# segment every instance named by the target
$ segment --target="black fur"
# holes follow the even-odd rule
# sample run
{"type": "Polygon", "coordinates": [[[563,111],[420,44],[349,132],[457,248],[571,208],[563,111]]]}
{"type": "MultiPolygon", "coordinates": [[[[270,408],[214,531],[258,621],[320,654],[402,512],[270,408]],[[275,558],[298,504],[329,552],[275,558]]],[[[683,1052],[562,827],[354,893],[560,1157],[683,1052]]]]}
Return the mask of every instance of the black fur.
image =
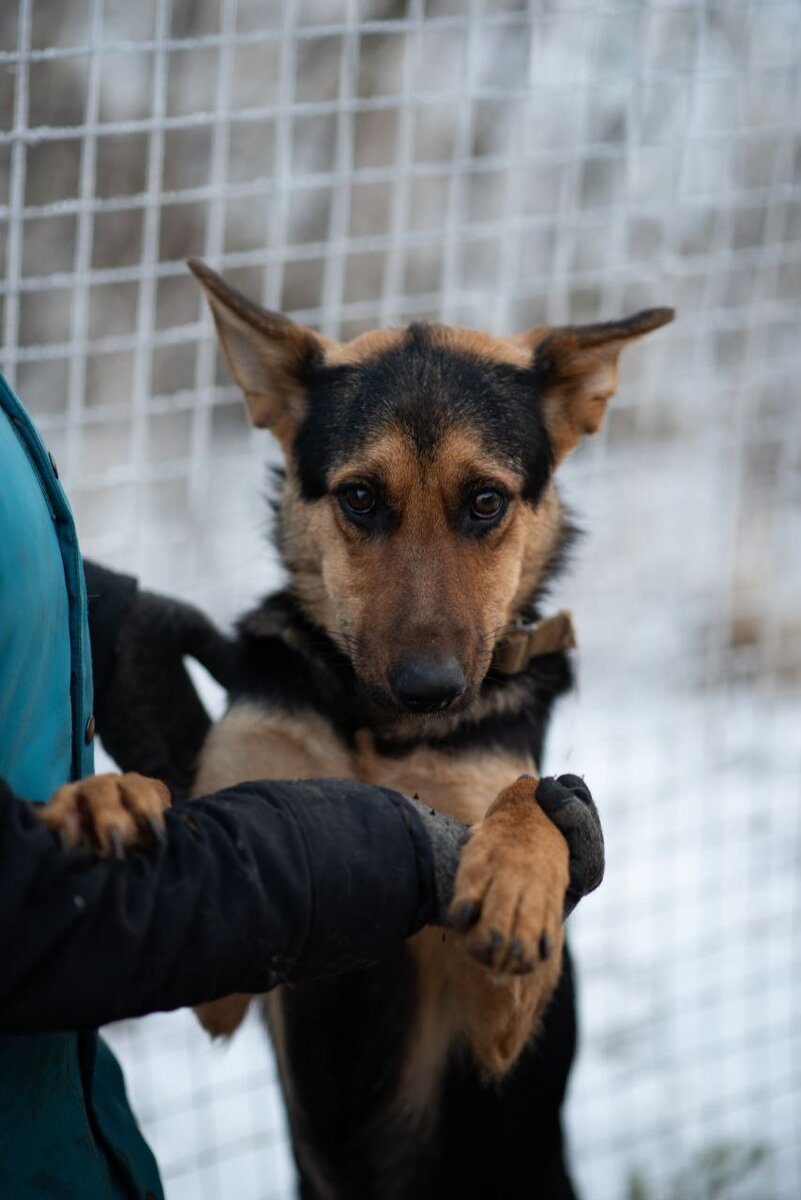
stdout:
{"type": "Polygon", "coordinates": [[[572,962],[566,949],[562,975],[537,1039],[527,1046],[514,1068],[500,1084],[488,1085],[466,1051],[455,1052],[447,1069],[432,1126],[402,1125],[389,1111],[403,1061],[406,1035],[414,1015],[414,962],[401,948],[395,956],[375,967],[324,981],[285,989],[283,1003],[287,1057],[291,1063],[291,1087],[286,1098],[303,1200],[324,1200],[330,1194],[341,1200],[564,1200],[576,1200],[565,1162],[560,1113],[576,1043],[575,996],[572,962]],[[322,1164],[332,1192],[316,1189],[312,1163],[322,1164]]]}
{"type": "Polygon", "coordinates": [[[524,499],[536,504],[548,481],[554,462],[542,410],[542,372],[532,364],[528,369],[457,351],[438,342],[431,326],[411,324],[400,344],[362,363],[331,366],[311,364],[304,380],[309,396],[308,414],[296,437],[294,448],[303,499],[318,499],[325,494],[328,471],[347,460],[383,427],[397,426],[407,435],[423,460],[433,455],[442,436],[453,425],[465,426],[478,433],[488,446],[524,475],[524,499]]]}

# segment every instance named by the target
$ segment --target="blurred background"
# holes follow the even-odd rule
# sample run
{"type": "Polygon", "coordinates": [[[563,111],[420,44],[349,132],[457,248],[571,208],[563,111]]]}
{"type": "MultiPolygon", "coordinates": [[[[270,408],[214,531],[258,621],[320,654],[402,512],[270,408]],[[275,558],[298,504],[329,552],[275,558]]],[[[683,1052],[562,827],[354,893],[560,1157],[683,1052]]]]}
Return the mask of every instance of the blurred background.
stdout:
{"type": "MultiPolygon", "coordinates": [[[[568,1102],[572,1157],[586,1200],[796,1200],[801,1193],[801,468],[801,4],[796,0],[302,0],[7,0],[0,9],[0,293],[3,369],[40,426],[71,495],[85,553],[138,575],[146,585],[194,600],[226,624],[279,579],[266,534],[270,437],[248,430],[240,399],[217,359],[211,324],[182,259],[199,254],[250,295],[338,338],[381,324],[431,318],[500,331],[621,316],[648,305],[675,304],[678,322],[624,356],[620,388],[604,430],[563,468],[564,492],[586,534],[553,602],[573,608],[579,634],[579,688],[559,709],[545,767],[587,774],[605,818],[609,863],[603,888],[570,920],[581,980],[582,1050],[568,1102]]],[[[162,1164],[169,1200],[263,1200],[292,1195],[291,1161],[266,1037],[252,1024],[228,1047],[210,1047],[188,1013],[112,1027],[138,1113],[162,1164]]]]}

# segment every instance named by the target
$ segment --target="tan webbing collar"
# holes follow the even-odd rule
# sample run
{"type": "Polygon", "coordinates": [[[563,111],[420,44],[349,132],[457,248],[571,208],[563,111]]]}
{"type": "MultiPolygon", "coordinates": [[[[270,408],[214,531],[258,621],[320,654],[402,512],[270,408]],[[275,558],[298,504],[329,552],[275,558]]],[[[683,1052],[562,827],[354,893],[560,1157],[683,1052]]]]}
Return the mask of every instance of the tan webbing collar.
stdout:
{"type": "Polygon", "coordinates": [[[529,664],[533,658],[575,648],[576,640],[572,617],[569,611],[563,610],[552,616],[533,622],[520,622],[512,627],[497,645],[492,662],[493,669],[504,675],[512,676],[521,673],[529,664]]]}

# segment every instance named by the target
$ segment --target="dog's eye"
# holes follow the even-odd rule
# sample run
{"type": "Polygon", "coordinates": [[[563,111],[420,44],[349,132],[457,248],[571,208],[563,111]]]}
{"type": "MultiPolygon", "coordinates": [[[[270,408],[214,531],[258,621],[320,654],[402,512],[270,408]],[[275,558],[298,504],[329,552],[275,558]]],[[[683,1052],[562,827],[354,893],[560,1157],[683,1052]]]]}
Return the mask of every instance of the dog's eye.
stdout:
{"type": "Polygon", "coordinates": [[[488,520],[498,517],[505,507],[505,497],[498,491],[486,488],[479,491],[472,498],[470,507],[472,516],[480,520],[488,520]]]}
{"type": "Polygon", "coordinates": [[[368,515],[374,510],[376,503],[375,494],[367,487],[360,484],[346,486],[340,493],[340,500],[346,510],[360,516],[368,515]]]}

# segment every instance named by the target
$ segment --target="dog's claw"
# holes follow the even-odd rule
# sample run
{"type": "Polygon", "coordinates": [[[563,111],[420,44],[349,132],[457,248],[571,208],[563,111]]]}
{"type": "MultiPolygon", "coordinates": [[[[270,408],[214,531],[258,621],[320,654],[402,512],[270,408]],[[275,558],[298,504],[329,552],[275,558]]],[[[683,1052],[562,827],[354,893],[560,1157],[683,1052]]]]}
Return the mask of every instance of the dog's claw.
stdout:
{"type": "Polygon", "coordinates": [[[113,827],[108,830],[108,838],[115,858],[119,861],[125,860],[125,846],[123,838],[119,830],[113,827]]]}
{"type": "Polygon", "coordinates": [[[547,932],[543,931],[539,940],[539,955],[542,961],[549,959],[552,949],[551,940],[547,932]]]}
{"type": "Polygon", "coordinates": [[[484,966],[491,967],[493,962],[493,949],[489,944],[485,944],[473,947],[469,947],[468,952],[475,960],[484,966]]]}
{"type": "Polygon", "coordinates": [[[498,949],[503,943],[504,939],[502,933],[495,929],[491,929],[489,937],[490,945],[492,949],[498,949]]]}
{"type": "Polygon", "coordinates": [[[166,830],[163,821],[151,814],[147,814],[145,819],[148,827],[153,837],[158,843],[163,844],[166,842],[166,830]]]}
{"type": "Polygon", "coordinates": [[[467,930],[475,924],[479,917],[481,909],[480,903],[474,899],[463,902],[453,919],[453,926],[457,931],[462,932],[467,930]]]}
{"type": "Polygon", "coordinates": [[[523,955],[523,945],[521,940],[519,937],[515,937],[512,944],[510,952],[512,958],[517,959],[522,959],[523,955]]]}

